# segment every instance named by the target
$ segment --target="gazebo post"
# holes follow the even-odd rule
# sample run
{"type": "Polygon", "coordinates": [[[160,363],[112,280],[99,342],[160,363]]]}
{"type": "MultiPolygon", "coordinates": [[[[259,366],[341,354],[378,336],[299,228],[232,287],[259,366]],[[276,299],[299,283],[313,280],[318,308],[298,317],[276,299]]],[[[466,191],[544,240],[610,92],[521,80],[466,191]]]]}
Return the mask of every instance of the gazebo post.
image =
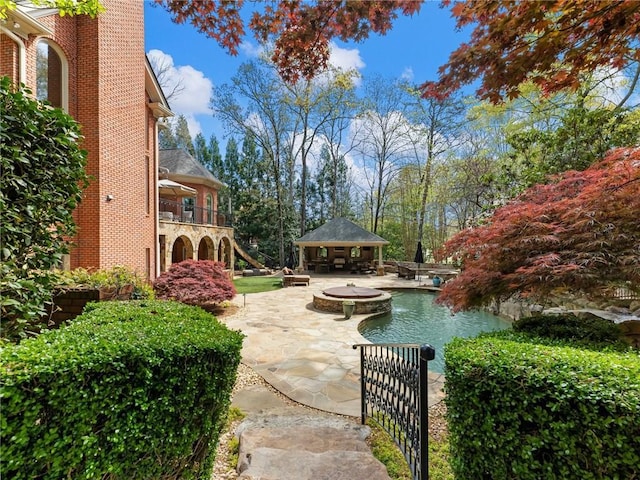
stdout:
{"type": "Polygon", "coordinates": [[[382,251],[383,247],[381,244],[378,248],[378,254],[379,252],[378,259],[378,264],[376,272],[377,276],[384,276],[385,272],[384,270],[383,259],[382,251]]]}
{"type": "Polygon", "coordinates": [[[299,245],[299,264],[297,270],[300,273],[305,270],[304,269],[303,261],[304,255],[304,245],[299,245]]]}

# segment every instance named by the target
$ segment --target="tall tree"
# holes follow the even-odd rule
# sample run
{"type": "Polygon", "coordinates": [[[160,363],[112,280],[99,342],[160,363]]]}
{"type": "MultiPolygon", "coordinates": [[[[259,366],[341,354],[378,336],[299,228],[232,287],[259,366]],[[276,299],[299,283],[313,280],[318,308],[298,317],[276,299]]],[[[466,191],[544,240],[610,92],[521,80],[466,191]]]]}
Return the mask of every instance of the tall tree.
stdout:
{"type": "Polygon", "coordinates": [[[174,129],[174,136],[176,140],[176,147],[184,150],[193,156],[195,156],[195,151],[191,135],[189,129],[187,121],[184,115],[180,115],[175,121],[173,131],[174,129]]]}
{"type": "MultiPolygon", "coordinates": [[[[418,206],[418,228],[417,237],[418,241],[423,241],[424,225],[428,199],[433,180],[433,171],[438,160],[458,146],[464,106],[460,100],[452,98],[442,100],[430,99],[420,99],[418,91],[410,87],[409,91],[411,95],[408,111],[409,118],[415,126],[416,134],[412,136],[415,140],[414,146],[415,158],[419,171],[419,192],[420,202],[418,206]]],[[[437,243],[432,241],[432,246],[437,243]]]]}
{"type": "Polygon", "coordinates": [[[349,75],[335,69],[315,81],[299,81],[294,85],[285,85],[288,94],[285,100],[290,107],[294,121],[292,135],[294,150],[294,158],[300,160],[300,186],[298,198],[300,202],[300,236],[306,234],[307,186],[310,158],[314,154],[313,150],[321,136],[326,130],[325,126],[334,125],[338,118],[344,115],[346,100],[353,89],[353,84],[350,80],[349,75]]]}
{"type": "Polygon", "coordinates": [[[368,199],[370,226],[371,230],[376,234],[382,220],[389,185],[401,167],[411,155],[413,149],[412,128],[403,113],[406,102],[406,91],[398,87],[397,83],[378,76],[367,79],[364,84],[364,101],[353,127],[353,133],[358,145],[356,149],[362,159],[362,169],[368,189],[367,195],[368,199]]]}
{"type": "Polygon", "coordinates": [[[194,154],[195,159],[211,172],[212,168],[211,152],[207,145],[204,137],[202,133],[198,133],[194,139],[193,143],[195,155],[194,154]]]}
{"type": "Polygon", "coordinates": [[[615,149],[605,159],[582,172],[570,171],[558,176],[551,183],[532,187],[518,198],[496,211],[486,225],[458,233],[446,244],[442,254],[447,257],[453,256],[462,263],[462,272],[458,277],[446,284],[437,300],[457,310],[479,307],[517,295],[542,302],[553,291],[567,289],[569,285],[572,292],[581,292],[591,296],[606,294],[608,289],[624,284],[640,292],[640,268],[637,248],[640,243],[640,230],[638,226],[638,213],[640,209],[640,147],[615,149]]]}
{"type": "Polygon", "coordinates": [[[351,123],[356,113],[355,109],[357,104],[354,80],[357,75],[354,71],[345,72],[339,71],[331,71],[333,85],[327,93],[319,107],[319,112],[332,112],[319,126],[319,132],[327,148],[326,156],[321,156],[323,185],[330,188],[330,208],[328,212],[328,218],[347,217],[351,209],[350,203],[351,199],[350,184],[346,183],[350,172],[346,164],[345,158],[357,145],[356,141],[349,134],[351,123]]]}
{"type": "Polygon", "coordinates": [[[222,181],[225,181],[226,173],[224,168],[223,159],[222,155],[220,151],[219,143],[215,134],[211,134],[209,141],[209,146],[208,148],[211,155],[211,166],[210,170],[215,177],[222,181]]]}
{"type": "Polygon", "coordinates": [[[292,158],[287,151],[291,121],[289,108],[281,100],[284,94],[282,83],[264,63],[250,62],[242,65],[232,80],[232,84],[226,84],[216,89],[212,102],[216,114],[231,131],[242,135],[250,134],[268,161],[270,176],[274,183],[274,194],[277,207],[278,243],[279,247],[278,260],[280,265],[285,265],[285,242],[291,243],[292,239],[286,236],[287,226],[291,225],[293,203],[287,187],[289,184],[292,158]],[[238,98],[243,98],[246,103],[244,107],[239,104],[238,98]]]}
{"type": "Polygon", "coordinates": [[[169,125],[159,129],[158,140],[160,149],[172,149],[177,148],[178,144],[172,129],[169,125]]]}

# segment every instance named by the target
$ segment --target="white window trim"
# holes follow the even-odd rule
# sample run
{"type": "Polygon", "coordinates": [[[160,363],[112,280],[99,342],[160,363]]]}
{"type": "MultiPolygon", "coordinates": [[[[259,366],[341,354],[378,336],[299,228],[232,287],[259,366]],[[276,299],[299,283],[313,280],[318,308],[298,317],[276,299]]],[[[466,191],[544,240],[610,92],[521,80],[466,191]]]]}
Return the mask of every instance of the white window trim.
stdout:
{"type": "Polygon", "coordinates": [[[38,44],[43,41],[51,48],[55,51],[60,59],[61,65],[61,107],[65,112],[69,113],[69,68],[66,56],[61,48],[52,40],[46,37],[40,37],[37,41],[35,47],[38,48],[38,44]]]}

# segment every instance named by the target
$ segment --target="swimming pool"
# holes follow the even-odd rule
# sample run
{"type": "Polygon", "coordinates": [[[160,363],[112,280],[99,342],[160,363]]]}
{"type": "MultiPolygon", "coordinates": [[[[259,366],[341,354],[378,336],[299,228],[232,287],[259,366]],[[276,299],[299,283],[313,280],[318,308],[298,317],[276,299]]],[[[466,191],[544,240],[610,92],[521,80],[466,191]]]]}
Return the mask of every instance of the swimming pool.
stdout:
{"type": "Polygon", "coordinates": [[[436,349],[436,355],[435,360],[429,362],[429,371],[444,373],[444,345],[455,337],[472,337],[483,331],[491,331],[507,329],[511,327],[511,322],[486,312],[481,311],[461,312],[454,314],[447,308],[434,303],[435,295],[423,291],[411,290],[390,291],[392,298],[392,312],[381,316],[364,321],[359,327],[360,333],[368,340],[373,343],[414,343],[421,344],[428,343],[436,349]]]}

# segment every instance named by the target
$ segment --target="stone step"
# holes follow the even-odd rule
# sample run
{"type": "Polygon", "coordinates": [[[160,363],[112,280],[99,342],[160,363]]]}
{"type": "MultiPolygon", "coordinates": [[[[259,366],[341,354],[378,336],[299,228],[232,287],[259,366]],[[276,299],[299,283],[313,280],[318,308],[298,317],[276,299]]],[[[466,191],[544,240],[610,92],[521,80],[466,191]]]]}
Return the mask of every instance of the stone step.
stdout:
{"type": "Polygon", "coordinates": [[[239,426],[237,432],[239,439],[238,479],[247,480],[350,480],[360,478],[371,480],[390,480],[385,468],[372,454],[365,440],[370,433],[370,428],[359,424],[353,419],[330,416],[291,409],[291,413],[280,412],[250,417],[239,426]]]}

